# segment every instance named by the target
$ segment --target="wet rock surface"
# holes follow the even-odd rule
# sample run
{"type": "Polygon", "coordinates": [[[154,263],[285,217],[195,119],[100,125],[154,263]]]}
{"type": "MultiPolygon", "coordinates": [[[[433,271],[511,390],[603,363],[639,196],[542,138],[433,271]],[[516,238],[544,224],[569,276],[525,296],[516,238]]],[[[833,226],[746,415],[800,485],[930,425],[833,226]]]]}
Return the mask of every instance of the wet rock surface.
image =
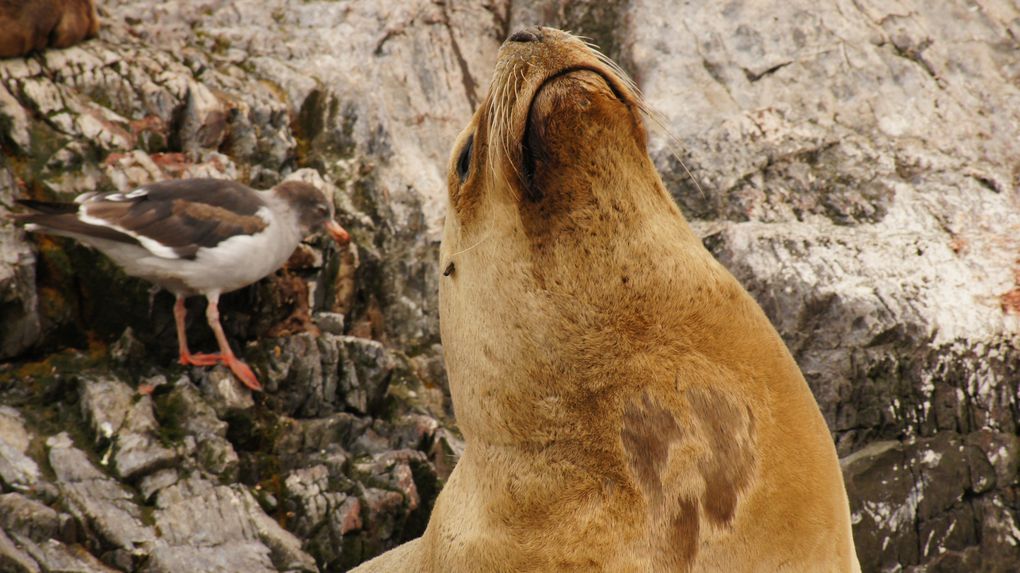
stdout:
{"type": "MultiPolygon", "coordinates": [[[[438,338],[437,259],[449,146],[485,93],[499,43],[516,27],[542,22],[589,36],[631,72],[675,139],[651,128],[650,148],[669,188],[710,249],[755,295],[791,348],[822,408],[843,462],[860,561],[865,571],[1014,571],[1020,560],[1020,164],[1019,9],[1007,3],[817,2],[699,4],[672,2],[489,2],[173,1],[108,0],[99,38],[0,66],[0,571],[340,571],[422,532],[437,494],[462,449],[450,411],[438,338]],[[292,176],[330,191],[354,243],[342,249],[321,237],[308,240],[279,273],[221,299],[224,328],[267,389],[253,396],[224,368],[178,367],[170,298],[127,276],[101,256],[65,239],[26,235],[6,219],[15,198],[66,199],[89,190],[125,190],[157,179],[195,176],[230,177],[263,189],[292,176]]],[[[195,351],[214,348],[201,299],[189,300],[189,338],[195,351]]]]}

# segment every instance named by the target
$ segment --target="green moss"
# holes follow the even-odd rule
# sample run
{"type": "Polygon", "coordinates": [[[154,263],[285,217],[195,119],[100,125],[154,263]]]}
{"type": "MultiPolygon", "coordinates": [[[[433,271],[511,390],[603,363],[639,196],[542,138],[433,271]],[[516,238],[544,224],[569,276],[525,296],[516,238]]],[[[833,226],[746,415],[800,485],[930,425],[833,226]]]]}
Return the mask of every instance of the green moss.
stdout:
{"type": "Polygon", "coordinates": [[[38,186],[45,177],[46,167],[53,155],[67,144],[67,138],[41,121],[34,121],[29,124],[30,149],[28,154],[27,173],[18,173],[22,178],[31,185],[38,186]]]}
{"type": "Polygon", "coordinates": [[[336,180],[346,180],[350,174],[343,173],[335,167],[338,160],[352,158],[356,150],[354,138],[354,130],[358,117],[353,106],[342,106],[338,98],[327,90],[318,89],[312,91],[302,103],[299,112],[292,123],[291,128],[298,143],[297,150],[298,165],[302,167],[311,167],[323,172],[327,172],[336,180]]]}
{"type": "Polygon", "coordinates": [[[278,443],[284,435],[293,430],[290,421],[264,408],[256,407],[249,411],[229,414],[223,418],[228,423],[227,438],[242,459],[241,481],[250,486],[257,485],[279,498],[283,491],[282,471],[278,443]]]}
{"type": "Polygon", "coordinates": [[[384,547],[380,541],[371,538],[366,534],[362,532],[347,535],[342,538],[340,554],[339,570],[347,570],[356,566],[368,558],[382,553],[384,547]]]}
{"type": "Polygon", "coordinates": [[[78,383],[79,373],[91,370],[107,371],[104,348],[97,347],[86,352],[66,350],[48,355],[42,360],[11,364],[9,368],[0,370],[0,403],[16,408],[22,416],[26,427],[33,435],[26,454],[36,462],[47,479],[54,480],[54,475],[48,461],[48,449],[45,443],[48,437],[63,432],[68,433],[74,443],[85,452],[96,467],[102,467],[98,454],[92,448],[93,438],[82,416],[79,401],[78,383]]]}
{"type": "Polygon", "coordinates": [[[23,151],[15,144],[11,133],[14,127],[13,118],[0,112],[0,148],[6,151],[6,150],[23,151]]]}
{"type": "Polygon", "coordinates": [[[94,103],[107,109],[115,111],[118,109],[115,99],[108,92],[101,90],[91,90],[88,94],[89,99],[94,103]]]}
{"type": "Polygon", "coordinates": [[[409,541],[422,535],[426,529],[436,499],[443,485],[436,475],[434,469],[426,462],[412,459],[410,465],[413,480],[421,501],[420,505],[408,515],[403,527],[397,539],[401,542],[409,541]]]}
{"type": "Polygon", "coordinates": [[[221,36],[216,36],[213,41],[212,52],[215,54],[223,54],[231,48],[231,44],[230,40],[226,38],[221,36]]]}
{"type": "Polygon", "coordinates": [[[162,443],[166,446],[171,447],[180,443],[188,433],[185,428],[186,417],[188,416],[187,403],[183,396],[180,392],[173,391],[163,395],[156,396],[154,412],[159,423],[157,433],[162,443]]]}

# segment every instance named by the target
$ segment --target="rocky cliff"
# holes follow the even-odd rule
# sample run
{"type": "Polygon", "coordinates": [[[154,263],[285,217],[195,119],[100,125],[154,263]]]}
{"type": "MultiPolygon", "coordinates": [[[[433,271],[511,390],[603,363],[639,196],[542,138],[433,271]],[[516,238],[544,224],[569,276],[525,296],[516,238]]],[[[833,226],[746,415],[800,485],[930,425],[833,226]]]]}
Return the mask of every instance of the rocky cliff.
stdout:
{"type": "MultiPolygon", "coordinates": [[[[1020,561],[1020,47],[1020,7],[1011,2],[824,0],[775,3],[424,1],[386,3],[315,0],[106,0],[100,37],[72,48],[0,63],[0,571],[340,571],[422,531],[432,503],[461,448],[445,388],[436,308],[437,250],[445,199],[445,166],[451,142],[484,95],[499,43],[516,27],[542,22],[589,36],[632,73],[663,124],[653,133],[652,152],[672,193],[708,246],[759,300],[795,354],[822,408],[843,462],[860,558],[865,571],[1015,571],[1020,561]],[[177,367],[170,297],[124,275],[101,256],[67,240],[27,236],[4,218],[16,197],[64,198],[92,189],[128,189],[151,180],[188,176],[230,177],[264,188],[293,175],[331,189],[354,243],[344,250],[317,239],[301,247],[283,271],[222,300],[225,328],[268,387],[252,397],[224,370],[177,367]]],[[[200,318],[188,330],[195,349],[211,349],[213,339],[200,318]]],[[[201,318],[200,299],[188,307],[201,318]]]]}

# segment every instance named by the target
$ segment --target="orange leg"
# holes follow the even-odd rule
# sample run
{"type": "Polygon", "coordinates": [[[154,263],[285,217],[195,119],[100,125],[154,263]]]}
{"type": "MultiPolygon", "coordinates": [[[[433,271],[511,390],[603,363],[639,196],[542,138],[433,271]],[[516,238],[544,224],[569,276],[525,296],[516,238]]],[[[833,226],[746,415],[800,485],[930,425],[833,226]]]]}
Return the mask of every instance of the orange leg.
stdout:
{"type": "Polygon", "coordinates": [[[179,346],[179,363],[186,366],[192,365],[197,366],[209,366],[217,364],[220,358],[218,355],[196,354],[191,354],[188,347],[186,335],[185,320],[186,314],[185,299],[182,295],[177,295],[174,307],[174,315],[179,346]]]}
{"type": "Polygon", "coordinates": [[[220,348],[219,361],[227,365],[234,374],[244,385],[253,390],[262,391],[262,386],[258,381],[253,371],[243,362],[236,357],[229,345],[219,320],[218,303],[219,294],[207,294],[208,303],[207,310],[207,320],[215,335],[220,348]]]}

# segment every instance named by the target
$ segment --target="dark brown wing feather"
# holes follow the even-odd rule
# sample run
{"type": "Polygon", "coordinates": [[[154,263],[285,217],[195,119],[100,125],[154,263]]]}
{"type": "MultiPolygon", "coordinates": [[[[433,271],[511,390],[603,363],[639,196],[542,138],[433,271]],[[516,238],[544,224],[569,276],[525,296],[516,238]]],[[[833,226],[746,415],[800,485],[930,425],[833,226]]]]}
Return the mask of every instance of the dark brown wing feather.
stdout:
{"type": "Polygon", "coordinates": [[[136,192],[127,194],[109,193],[95,195],[83,203],[82,207],[88,217],[99,220],[117,229],[151,239],[171,249],[181,258],[194,258],[199,248],[210,248],[233,236],[255,234],[267,228],[267,223],[254,213],[266,205],[258,193],[236,182],[210,179],[192,179],[161,182],[144,186],[136,192]]]}
{"type": "Polygon", "coordinates": [[[13,218],[16,223],[23,224],[35,224],[59,233],[70,233],[138,245],[138,240],[128,235],[107,227],[87,224],[79,220],[77,214],[78,205],[74,204],[27,200],[17,200],[18,203],[32,209],[37,212],[13,214],[13,218]]]}
{"type": "MultiPolygon", "coordinates": [[[[78,205],[70,203],[53,202],[28,199],[18,199],[15,203],[29,208],[38,213],[52,214],[69,213],[73,213],[77,211],[78,205]]],[[[21,218],[17,214],[16,219],[21,218]]],[[[0,4],[4,1],[0,0],[0,4]]]]}

